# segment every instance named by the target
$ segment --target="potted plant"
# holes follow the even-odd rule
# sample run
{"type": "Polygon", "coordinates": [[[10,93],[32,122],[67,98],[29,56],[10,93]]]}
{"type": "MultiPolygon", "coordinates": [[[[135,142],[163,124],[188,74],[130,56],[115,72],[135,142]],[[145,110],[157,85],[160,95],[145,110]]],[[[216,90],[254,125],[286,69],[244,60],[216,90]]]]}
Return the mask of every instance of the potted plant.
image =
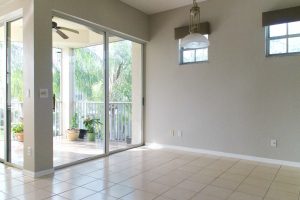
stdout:
{"type": "Polygon", "coordinates": [[[78,126],[78,115],[79,114],[75,113],[72,118],[71,124],[71,128],[67,130],[67,137],[69,141],[76,141],[78,139],[79,133],[78,128],[77,130],[78,126]]]}
{"type": "Polygon", "coordinates": [[[21,122],[17,124],[16,124],[12,127],[12,131],[14,135],[17,140],[17,141],[22,142],[24,142],[24,126],[22,122],[21,122]]]}
{"type": "Polygon", "coordinates": [[[95,141],[96,137],[96,130],[100,128],[98,127],[103,124],[100,121],[100,119],[93,119],[88,117],[88,118],[83,121],[85,122],[83,122],[87,130],[87,137],[88,141],[92,142],[95,141]]]}

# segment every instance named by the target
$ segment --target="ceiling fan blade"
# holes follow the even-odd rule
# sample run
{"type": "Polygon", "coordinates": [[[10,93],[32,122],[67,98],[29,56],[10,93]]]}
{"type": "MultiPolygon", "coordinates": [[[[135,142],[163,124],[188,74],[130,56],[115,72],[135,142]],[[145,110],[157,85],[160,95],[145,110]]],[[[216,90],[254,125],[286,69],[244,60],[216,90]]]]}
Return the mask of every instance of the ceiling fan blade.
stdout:
{"type": "Polygon", "coordinates": [[[61,31],[57,29],[56,28],[56,33],[60,35],[63,39],[68,39],[69,37],[61,31]]]}
{"type": "Polygon", "coordinates": [[[57,27],[57,29],[62,30],[68,31],[71,32],[78,34],[79,34],[79,31],[72,29],[64,27],[57,27]]]}

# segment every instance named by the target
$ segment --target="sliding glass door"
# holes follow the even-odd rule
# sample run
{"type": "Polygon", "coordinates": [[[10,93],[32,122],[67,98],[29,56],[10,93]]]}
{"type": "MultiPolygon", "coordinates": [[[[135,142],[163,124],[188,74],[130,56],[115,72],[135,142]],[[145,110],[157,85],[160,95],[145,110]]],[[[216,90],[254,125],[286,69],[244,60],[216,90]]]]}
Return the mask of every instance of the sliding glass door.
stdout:
{"type": "Polygon", "coordinates": [[[0,24],[0,161],[2,161],[2,163],[5,159],[5,122],[6,102],[6,76],[5,78],[6,72],[6,64],[5,59],[6,61],[5,54],[5,29],[3,24],[0,24]]]}
{"type": "Polygon", "coordinates": [[[96,31],[88,26],[58,17],[54,17],[52,21],[65,28],[58,32],[53,32],[53,80],[54,102],[55,102],[53,115],[54,117],[53,132],[54,167],[72,164],[84,160],[100,156],[105,154],[105,83],[104,34],[100,31],[96,31]]]}
{"type": "Polygon", "coordinates": [[[143,45],[120,37],[109,35],[105,32],[101,32],[97,27],[92,27],[54,16],[53,21],[60,26],[65,27],[62,33],[53,31],[53,86],[55,107],[54,114],[54,166],[66,165],[79,161],[97,157],[103,155],[107,155],[111,152],[127,149],[142,144],[142,100],[143,96],[142,91],[142,67],[143,63],[142,52],[143,45]]]}
{"type": "Polygon", "coordinates": [[[109,39],[109,79],[109,120],[109,150],[112,151],[129,148],[133,146],[142,144],[142,100],[143,96],[142,91],[142,45],[116,36],[110,36],[109,39]]]}
{"type": "MultiPolygon", "coordinates": [[[[143,45],[121,37],[112,35],[94,26],[57,17],[53,17],[53,22],[63,29],[53,31],[53,142],[54,167],[63,166],[109,154],[109,153],[137,146],[143,144],[142,129],[142,110],[143,106],[142,73],[143,60],[142,53],[143,45]]],[[[24,98],[23,65],[23,20],[19,19],[0,24],[0,161],[23,167],[23,143],[25,139],[23,131],[23,102],[24,98]]]]}
{"type": "Polygon", "coordinates": [[[8,156],[8,162],[19,166],[23,166],[23,144],[24,140],[23,123],[23,107],[24,93],[23,70],[23,21],[24,20],[20,19],[15,21],[9,22],[7,24],[7,75],[8,82],[7,95],[7,127],[6,132],[7,132],[8,156]]]}
{"type": "Polygon", "coordinates": [[[24,93],[23,84],[23,22],[22,18],[17,20],[0,23],[0,160],[3,162],[12,164],[21,167],[23,166],[23,149],[24,135],[23,131],[24,127],[23,122],[23,95],[24,93]]]}

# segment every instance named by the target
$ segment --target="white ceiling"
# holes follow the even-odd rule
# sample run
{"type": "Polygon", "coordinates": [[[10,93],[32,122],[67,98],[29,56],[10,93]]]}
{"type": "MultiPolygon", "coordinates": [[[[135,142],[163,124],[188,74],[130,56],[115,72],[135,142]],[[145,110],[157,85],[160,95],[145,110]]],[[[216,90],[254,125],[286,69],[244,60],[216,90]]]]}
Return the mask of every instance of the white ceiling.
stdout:
{"type": "MultiPolygon", "coordinates": [[[[193,0],[119,0],[143,12],[150,15],[151,14],[153,14],[169,10],[192,4],[193,0]]],[[[206,1],[204,0],[197,0],[197,2],[206,1]]]]}
{"type": "MultiPolygon", "coordinates": [[[[192,4],[192,0],[119,0],[143,12],[147,14],[153,14],[165,11],[192,4]]],[[[11,1],[14,1],[12,0],[0,0],[0,7],[11,1]]],[[[204,0],[197,0],[197,2],[206,1],[204,0]]]]}

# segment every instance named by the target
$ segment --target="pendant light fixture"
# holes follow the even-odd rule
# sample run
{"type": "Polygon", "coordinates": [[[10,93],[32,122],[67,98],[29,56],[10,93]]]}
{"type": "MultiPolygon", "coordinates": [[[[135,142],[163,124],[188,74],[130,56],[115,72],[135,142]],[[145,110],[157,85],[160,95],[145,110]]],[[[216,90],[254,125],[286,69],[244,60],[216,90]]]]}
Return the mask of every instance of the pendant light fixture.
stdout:
{"type": "Polygon", "coordinates": [[[183,38],[180,43],[180,47],[184,49],[196,49],[207,48],[209,45],[209,40],[204,36],[199,33],[200,31],[200,8],[197,3],[196,0],[193,0],[193,6],[190,11],[190,21],[189,30],[190,34],[183,38]]]}

